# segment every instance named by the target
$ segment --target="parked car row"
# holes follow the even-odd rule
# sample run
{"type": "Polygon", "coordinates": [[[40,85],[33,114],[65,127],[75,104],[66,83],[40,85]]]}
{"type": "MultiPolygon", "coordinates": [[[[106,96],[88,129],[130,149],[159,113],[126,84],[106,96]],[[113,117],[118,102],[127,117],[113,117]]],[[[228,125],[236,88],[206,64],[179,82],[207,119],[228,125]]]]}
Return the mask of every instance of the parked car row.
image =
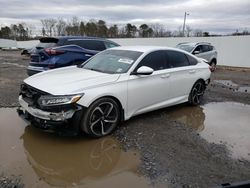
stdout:
{"type": "Polygon", "coordinates": [[[199,58],[185,51],[175,48],[140,46],[128,46],[120,47],[115,43],[108,40],[94,38],[62,37],[57,38],[44,38],[40,40],[40,44],[36,48],[36,52],[31,55],[31,62],[28,70],[33,73],[45,71],[25,79],[21,87],[19,99],[20,107],[18,111],[31,121],[33,125],[43,129],[57,131],[69,131],[75,134],[83,132],[93,137],[101,137],[110,134],[117,126],[122,121],[127,120],[136,115],[144,113],[161,108],[187,102],[192,105],[198,105],[210,80],[211,67],[199,58]],[[72,64],[79,65],[75,66],[64,67],[72,64]],[[58,67],[63,67],[65,68],[55,69],[58,67]],[[48,71],[43,70],[53,69],[48,71]]]}
{"type": "MultiPolygon", "coordinates": [[[[31,60],[27,69],[27,74],[30,76],[37,73],[52,69],[57,68],[74,65],[78,65],[82,63],[94,55],[101,51],[114,47],[118,46],[120,45],[110,40],[94,37],[67,36],[65,37],[45,37],[40,39],[40,43],[36,47],[28,49],[24,49],[21,53],[23,55],[27,55],[31,57],[31,60]]],[[[202,42],[197,43],[183,42],[185,43],[180,43],[175,47],[188,52],[198,57],[203,59],[203,61],[207,63],[211,66],[211,70],[215,72],[217,61],[217,52],[214,46],[209,43],[202,42]]]]}
{"type": "Polygon", "coordinates": [[[88,37],[66,36],[68,37],[45,37],[40,39],[40,43],[32,50],[25,52],[27,53],[31,53],[31,61],[27,69],[27,74],[30,76],[37,73],[48,70],[62,67],[74,65],[78,65],[82,63],[91,57],[99,52],[109,48],[119,46],[119,45],[112,41],[100,38],[88,37]]]}

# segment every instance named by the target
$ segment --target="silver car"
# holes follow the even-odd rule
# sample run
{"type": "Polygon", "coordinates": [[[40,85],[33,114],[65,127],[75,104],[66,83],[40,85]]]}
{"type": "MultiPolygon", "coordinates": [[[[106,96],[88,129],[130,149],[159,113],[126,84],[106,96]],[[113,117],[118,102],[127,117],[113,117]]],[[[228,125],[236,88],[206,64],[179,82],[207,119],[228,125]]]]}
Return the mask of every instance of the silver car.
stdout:
{"type": "Polygon", "coordinates": [[[217,52],[214,46],[213,46],[209,43],[205,42],[195,43],[190,42],[187,42],[183,43],[179,43],[176,47],[183,50],[188,52],[200,58],[205,59],[210,66],[212,71],[215,71],[217,63],[217,52]]]}

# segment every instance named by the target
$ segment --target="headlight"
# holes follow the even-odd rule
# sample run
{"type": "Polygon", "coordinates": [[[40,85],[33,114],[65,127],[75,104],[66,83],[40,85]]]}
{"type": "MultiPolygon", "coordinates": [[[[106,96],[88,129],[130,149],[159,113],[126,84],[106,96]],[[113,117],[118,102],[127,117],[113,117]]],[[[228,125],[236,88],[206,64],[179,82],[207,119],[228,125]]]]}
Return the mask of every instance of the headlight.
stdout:
{"type": "Polygon", "coordinates": [[[77,102],[82,96],[83,95],[77,95],[61,96],[54,96],[48,95],[45,95],[41,96],[38,100],[38,104],[42,106],[53,106],[69,104],[77,102]]]}

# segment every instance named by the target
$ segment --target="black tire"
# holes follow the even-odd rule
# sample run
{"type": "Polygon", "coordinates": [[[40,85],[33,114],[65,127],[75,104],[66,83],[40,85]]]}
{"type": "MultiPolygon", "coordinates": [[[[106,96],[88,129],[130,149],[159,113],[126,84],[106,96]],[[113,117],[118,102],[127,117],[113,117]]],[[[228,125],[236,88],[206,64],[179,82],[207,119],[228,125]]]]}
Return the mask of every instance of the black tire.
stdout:
{"type": "Polygon", "coordinates": [[[189,95],[189,96],[188,100],[189,104],[194,105],[199,105],[201,103],[201,99],[203,96],[204,92],[206,88],[205,84],[202,80],[198,80],[193,86],[189,95]]]}
{"type": "Polygon", "coordinates": [[[213,73],[216,69],[216,61],[214,60],[212,60],[210,64],[211,68],[211,70],[213,73]]]}
{"type": "Polygon", "coordinates": [[[93,137],[97,138],[105,136],[113,132],[117,126],[120,121],[121,117],[121,113],[119,107],[119,106],[116,101],[111,98],[105,97],[97,100],[91,104],[84,114],[81,122],[81,126],[82,130],[90,136],[93,137]]]}

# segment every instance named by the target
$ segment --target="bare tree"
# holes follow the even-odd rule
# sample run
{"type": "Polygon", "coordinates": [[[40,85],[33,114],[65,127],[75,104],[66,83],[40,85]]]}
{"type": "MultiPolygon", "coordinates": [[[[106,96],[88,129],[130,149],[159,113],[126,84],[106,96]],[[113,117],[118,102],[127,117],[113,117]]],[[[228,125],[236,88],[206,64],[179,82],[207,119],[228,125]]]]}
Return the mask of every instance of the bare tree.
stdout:
{"type": "Polygon", "coordinates": [[[81,21],[80,24],[80,29],[79,27],[80,33],[80,35],[84,36],[85,34],[85,25],[83,21],[81,21]]]}
{"type": "Polygon", "coordinates": [[[190,26],[188,24],[186,27],[186,36],[189,37],[190,37],[191,32],[192,30],[190,26]]]}
{"type": "Polygon", "coordinates": [[[115,24],[111,26],[110,27],[108,31],[109,35],[110,38],[114,38],[118,37],[118,28],[116,24],[115,24]]]}
{"type": "Polygon", "coordinates": [[[45,30],[45,33],[44,34],[48,36],[48,35],[51,36],[52,36],[54,28],[57,22],[57,20],[52,18],[48,19],[43,19],[41,20],[42,26],[45,30]]]}
{"type": "Polygon", "coordinates": [[[163,24],[155,23],[157,24],[153,24],[149,26],[153,29],[154,33],[154,37],[165,37],[166,35],[166,30],[163,24]]]}
{"type": "Polygon", "coordinates": [[[58,18],[56,26],[57,32],[57,34],[58,36],[66,34],[65,33],[66,23],[62,18],[58,18]]]}
{"type": "Polygon", "coordinates": [[[203,34],[202,30],[198,29],[196,29],[193,31],[193,35],[196,37],[202,37],[203,35],[203,34]]]}
{"type": "Polygon", "coordinates": [[[36,26],[32,24],[28,24],[27,27],[29,32],[29,36],[32,37],[34,33],[32,33],[36,30],[36,26]]]}

